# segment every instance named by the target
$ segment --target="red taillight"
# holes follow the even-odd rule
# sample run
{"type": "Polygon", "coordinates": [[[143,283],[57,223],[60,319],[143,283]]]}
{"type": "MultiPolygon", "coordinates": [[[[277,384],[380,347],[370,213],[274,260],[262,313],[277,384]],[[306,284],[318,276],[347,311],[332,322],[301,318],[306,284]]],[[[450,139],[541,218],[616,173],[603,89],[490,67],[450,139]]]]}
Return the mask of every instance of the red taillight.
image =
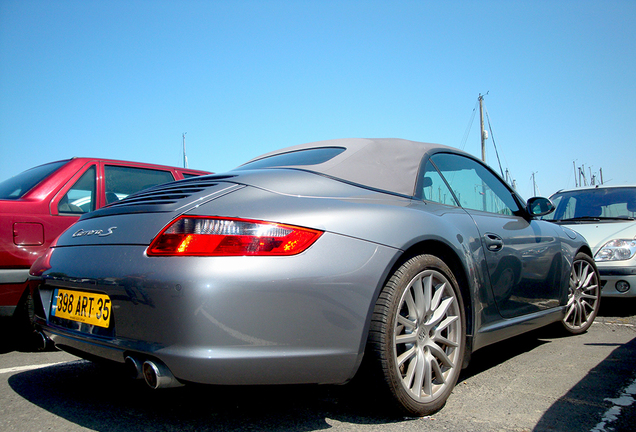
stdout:
{"type": "Polygon", "coordinates": [[[322,235],[321,231],[281,224],[249,220],[229,218],[181,217],[172,223],[155,238],[148,249],[147,254],[151,256],[259,256],[286,256],[293,255],[303,252],[322,235]]]}

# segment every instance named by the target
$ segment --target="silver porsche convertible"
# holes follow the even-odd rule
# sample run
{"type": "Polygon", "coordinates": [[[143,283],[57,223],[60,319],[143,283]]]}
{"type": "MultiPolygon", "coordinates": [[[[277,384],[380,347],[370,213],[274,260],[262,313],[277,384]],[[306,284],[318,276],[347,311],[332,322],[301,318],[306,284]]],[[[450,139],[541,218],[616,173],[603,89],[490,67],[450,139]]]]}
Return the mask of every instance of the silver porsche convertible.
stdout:
{"type": "Polygon", "coordinates": [[[89,359],[108,360],[128,366],[131,373],[156,388],[195,383],[226,385],[345,383],[361,372],[376,394],[399,411],[415,415],[428,414],[442,408],[472,352],[493,343],[548,324],[572,334],[584,333],[593,322],[600,304],[599,276],[586,241],[572,230],[538,219],[555,209],[547,198],[532,198],[526,202],[486,165],[469,154],[449,147],[397,139],[344,139],[305,144],[266,154],[226,173],[188,179],[150,188],[82,217],[32,266],[31,275],[41,281],[34,293],[36,317],[44,338],[61,349],[89,359]]]}

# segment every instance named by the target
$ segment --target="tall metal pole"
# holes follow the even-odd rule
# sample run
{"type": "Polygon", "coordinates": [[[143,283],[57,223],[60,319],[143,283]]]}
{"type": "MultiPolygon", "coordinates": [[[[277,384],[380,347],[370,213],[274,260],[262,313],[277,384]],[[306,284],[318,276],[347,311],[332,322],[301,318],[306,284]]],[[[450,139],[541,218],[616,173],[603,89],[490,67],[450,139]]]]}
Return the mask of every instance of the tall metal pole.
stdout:
{"type": "Polygon", "coordinates": [[[183,141],[183,160],[184,168],[188,168],[188,164],[187,160],[186,151],[185,136],[187,133],[188,132],[184,132],[182,135],[183,141]]]}
{"type": "Polygon", "coordinates": [[[580,168],[579,166],[579,186],[587,186],[587,180],[584,168],[584,166],[583,164],[580,168]],[[582,176],[582,181],[581,179],[582,176]]]}
{"type": "Polygon", "coordinates": [[[484,127],[483,110],[483,100],[484,96],[480,94],[479,95],[479,107],[480,121],[481,143],[481,149],[482,161],[484,162],[486,161],[485,146],[485,141],[487,137],[486,132],[484,127]]]}
{"type": "Polygon", "coordinates": [[[577,160],[573,161],[574,171],[575,177],[574,175],[575,183],[575,187],[578,187],[577,176],[577,172],[575,163],[576,161],[577,160]]]}
{"type": "MultiPolygon", "coordinates": [[[[486,158],[485,149],[485,145],[486,133],[484,128],[483,109],[483,95],[479,94],[479,104],[480,122],[481,142],[481,146],[482,160],[485,164],[486,158]]],[[[483,211],[487,211],[486,185],[482,180],[482,201],[483,211]]]]}

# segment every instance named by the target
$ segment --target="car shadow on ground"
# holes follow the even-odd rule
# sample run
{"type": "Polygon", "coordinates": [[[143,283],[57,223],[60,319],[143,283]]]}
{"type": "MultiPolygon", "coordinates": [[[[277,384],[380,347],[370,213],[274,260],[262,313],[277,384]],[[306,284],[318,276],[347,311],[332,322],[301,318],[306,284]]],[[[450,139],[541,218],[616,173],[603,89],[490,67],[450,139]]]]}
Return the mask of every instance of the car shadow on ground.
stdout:
{"type": "Polygon", "coordinates": [[[603,298],[601,301],[601,307],[598,316],[601,317],[630,317],[636,315],[636,298],[603,298]]]}
{"type": "MultiPolygon", "coordinates": [[[[151,390],[141,380],[131,381],[122,370],[81,360],[15,374],[9,378],[9,385],[17,394],[39,407],[80,426],[97,431],[162,430],[195,431],[235,431],[239,430],[306,431],[329,429],[339,422],[369,425],[377,425],[414,420],[387,414],[373,402],[373,394],[361,394],[359,386],[350,384],[341,386],[235,386],[229,387],[192,385],[173,389],[151,390]]],[[[468,368],[462,371],[460,382],[470,378],[554,339],[554,327],[535,331],[483,348],[475,353],[468,368]]],[[[535,431],[548,430],[560,421],[559,406],[569,404],[578,393],[593,391],[594,377],[591,371],[590,376],[557,402],[544,416],[535,431]]],[[[617,357],[624,358],[623,351],[619,347],[611,357],[596,368],[612,367],[617,357]]],[[[616,314],[606,306],[605,314],[616,314]]],[[[582,416],[586,405],[580,403],[582,416]]]]}
{"type": "MultiPolygon", "coordinates": [[[[592,430],[621,432],[634,430],[633,422],[636,417],[636,404],[623,406],[615,405],[615,400],[619,399],[625,385],[636,379],[636,337],[629,342],[616,347],[608,357],[594,368],[568,392],[554,403],[544,414],[532,432],[543,432],[559,430],[573,431],[578,430],[592,430]],[[605,417],[599,420],[596,416],[598,412],[604,412],[611,409],[610,418],[605,417]],[[582,425],[591,426],[583,429],[582,425]]],[[[633,326],[636,309],[636,298],[603,298],[597,321],[613,324],[633,326]]]]}
{"type": "Polygon", "coordinates": [[[37,334],[17,326],[12,317],[0,317],[0,354],[3,354],[15,351],[26,352],[31,352],[38,351],[42,346],[42,338],[37,334]]]}
{"type": "Polygon", "coordinates": [[[483,372],[524,353],[529,352],[546,343],[549,343],[547,339],[556,337],[554,329],[541,329],[523,334],[507,340],[491,345],[485,347],[473,353],[467,368],[463,370],[459,377],[458,382],[466,381],[471,377],[483,372]]]}
{"type": "Polygon", "coordinates": [[[16,374],[9,379],[9,384],[16,393],[38,406],[66,420],[88,429],[98,431],[163,430],[194,431],[278,430],[312,431],[332,428],[330,421],[370,424],[382,424],[404,420],[378,415],[350,396],[348,386],[287,386],[231,387],[192,385],[172,389],[152,390],[142,380],[132,381],[114,368],[79,360],[73,362],[16,374]]]}
{"type": "MultiPolygon", "coordinates": [[[[9,378],[9,385],[18,394],[34,404],[58,416],[88,429],[98,431],[160,430],[199,431],[211,430],[220,431],[255,430],[282,431],[311,431],[329,429],[339,422],[367,425],[377,425],[418,420],[401,416],[397,417],[389,412],[374,399],[372,389],[358,383],[336,386],[234,386],[230,387],[193,385],[173,389],[151,390],[142,380],[134,381],[128,378],[123,370],[82,360],[15,374],[9,378]]],[[[532,334],[526,334],[483,349],[476,353],[469,368],[463,371],[460,380],[465,381],[471,377],[547,342],[532,334]]]]}
{"type": "Polygon", "coordinates": [[[532,432],[590,430],[623,432],[635,430],[633,422],[636,417],[636,404],[629,400],[625,403],[631,396],[624,397],[621,402],[621,393],[627,384],[636,380],[636,337],[629,342],[619,346],[603,361],[594,368],[568,392],[554,403],[544,414],[532,432]],[[605,416],[599,421],[597,416],[598,412],[607,412],[611,409],[610,416],[605,416]],[[579,425],[586,425],[586,429],[581,429],[579,425]],[[607,394],[610,390],[614,394],[607,394]]]}

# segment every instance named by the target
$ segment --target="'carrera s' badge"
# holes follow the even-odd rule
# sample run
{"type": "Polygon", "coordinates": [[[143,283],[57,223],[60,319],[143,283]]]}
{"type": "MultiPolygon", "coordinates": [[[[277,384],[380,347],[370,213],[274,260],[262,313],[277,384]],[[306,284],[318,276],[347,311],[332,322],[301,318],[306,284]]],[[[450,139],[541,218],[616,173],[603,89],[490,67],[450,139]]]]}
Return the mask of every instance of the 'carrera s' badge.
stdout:
{"type": "Polygon", "coordinates": [[[100,237],[103,237],[111,235],[117,227],[111,227],[106,230],[106,231],[98,229],[99,230],[85,230],[81,229],[75,232],[72,236],[73,237],[80,237],[96,235],[100,237]]]}

